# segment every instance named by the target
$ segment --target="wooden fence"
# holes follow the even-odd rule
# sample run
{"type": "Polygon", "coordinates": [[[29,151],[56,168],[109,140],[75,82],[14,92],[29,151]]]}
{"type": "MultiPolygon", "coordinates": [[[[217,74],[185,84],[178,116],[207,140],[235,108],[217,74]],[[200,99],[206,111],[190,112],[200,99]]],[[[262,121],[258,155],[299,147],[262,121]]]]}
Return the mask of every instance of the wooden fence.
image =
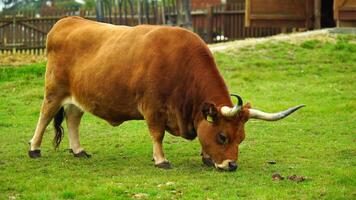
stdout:
{"type": "Polygon", "coordinates": [[[193,26],[194,32],[198,33],[205,41],[209,43],[240,39],[255,37],[261,37],[274,35],[282,32],[280,28],[263,28],[245,27],[245,3],[237,3],[233,4],[221,5],[210,7],[206,10],[192,11],[192,16],[193,26]]]}
{"type": "MultiPolygon", "coordinates": [[[[13,14],[0,15],[0,52],[11,52],[42,53],[45,48],[46,35],[54,24],[58,20],[65,16],[75,15],[84,17],[93,20],[97,20],[96,11],[78,10],[53,10],[49,12],[42,11],[41,15],[30,12],[25,12],[13,14]]],[[[245,12],[243,3],[237,4],[222,5],[209,8],[205,10],[197,10],[191,12],[192,22],[192,29],[198,34],[207,42],[209,43],[253,37],[262,37],[276,34],[281,32],[280,28],[246,28],[244,24],[245,23],[244,16],[245,12]]],[[[150,11],[145,13],[145,17],[134,12],[128,12],[129,6],[114,10],[107,15],[103,15],[103,21],[115,24],[128,25],[132,26],[140,24],[158,24],[175,25],[179,16],[173,3],[162,9],[157,9],[154,7],[147,7],[150,11]]]]}
{"type": "Polygon", "coordinates": [[[46,42],[46,38],[48,33],[54,24],[60,19],[66,16],[76,15],[83,16],[95,20],[95,12],[72,10],[54,10],[48,11],[42,11],[42,15],[36,13],[32,11],[12,13],[3,13],[0,17],[0,53],[11,53],[15,52],[36,54],[40,54],[44,51],[46,42]]]}

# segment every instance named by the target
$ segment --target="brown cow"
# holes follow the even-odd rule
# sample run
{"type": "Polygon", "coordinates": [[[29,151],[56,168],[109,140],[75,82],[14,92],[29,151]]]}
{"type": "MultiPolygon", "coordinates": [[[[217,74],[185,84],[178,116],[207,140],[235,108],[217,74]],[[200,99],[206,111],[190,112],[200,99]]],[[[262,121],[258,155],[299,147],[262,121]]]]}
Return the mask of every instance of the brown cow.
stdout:
{"type": "Polygon", "coordinates": [[[80,145],[78,129],[83,112],[89,112],[105,120],[115,127],[126,121],[131,120],[145,119],[153,141],[153,155],[155,166],[163,168],[170,168],[170,164],[165,158],[162,147],[162,141],[166,130],[171,134],[191,140],[198,136],[202,149],[203,160],[205,164],[232,171],[237,168],[238,145],[242,142],[245,136],[244,125],[250,118],[258,118],[266,120],[275,120],[283,118],[301,107],[295,107],[279,113],[271,114],[252,109],[249,104],[242,106],[242,99],[236,95],[239,103],[234,107],[225,83],[218,71],[212,55],[205,43],[196,34],[181,28],[144,25],[135,27],[117,26],[95,22],[76,17],[67,17],[57,22],[48,35],[47,44],[47,51],[48,60],[45,79],[45,94],[40,116],[35,133],[30,142],[29,156],[33,158],[40,157],[40,148],[43,132],[53,118],[56,132],[54,143],[57,148],[63,136],[61,125],[65,115],[69,131],[70,148],[76,157],[89,156],[80,145]]]}

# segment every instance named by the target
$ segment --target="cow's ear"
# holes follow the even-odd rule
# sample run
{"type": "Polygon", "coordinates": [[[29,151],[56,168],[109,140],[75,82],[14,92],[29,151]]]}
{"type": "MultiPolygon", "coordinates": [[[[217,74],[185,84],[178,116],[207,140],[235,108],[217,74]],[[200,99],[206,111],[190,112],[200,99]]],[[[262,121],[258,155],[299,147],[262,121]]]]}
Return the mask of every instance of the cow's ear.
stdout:
{"type": "Polygon", "coordinates": [[[218,111],[215,105],[216,104],[210,103],[204,103],[202,108],[202,112],[205,119],[210,122],[212,123],[217,121],[218,117],[218,111]]]}

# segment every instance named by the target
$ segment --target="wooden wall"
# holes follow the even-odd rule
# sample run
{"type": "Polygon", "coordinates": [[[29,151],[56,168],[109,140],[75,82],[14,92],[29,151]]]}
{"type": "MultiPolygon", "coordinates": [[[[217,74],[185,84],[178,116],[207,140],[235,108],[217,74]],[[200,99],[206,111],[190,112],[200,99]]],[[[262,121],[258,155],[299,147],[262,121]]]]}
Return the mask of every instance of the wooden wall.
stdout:
{"type": "Polygon", "coordinates": [[[334,19],[336,20],[338,28],[339,27],[356,27],[356,0],[334,0],[334,19]]]}

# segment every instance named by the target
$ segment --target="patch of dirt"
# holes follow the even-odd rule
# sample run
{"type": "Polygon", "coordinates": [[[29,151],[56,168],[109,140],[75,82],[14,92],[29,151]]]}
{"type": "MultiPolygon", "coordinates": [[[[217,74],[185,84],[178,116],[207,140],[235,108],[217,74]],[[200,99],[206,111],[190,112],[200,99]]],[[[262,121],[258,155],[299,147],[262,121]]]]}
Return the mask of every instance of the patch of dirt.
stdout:
{"type": "Polygon", "coordinates": [[[4,53],[0,53],[0,66],[19,66],[33,64],[37,63],[46,62],[46,57],[43,53],[43,55],[38,55],[22,54],[18,53],[12,54],[4,53]]]}
{"type": "MultiPolygon", "coordinates": [[[[298,182],[296,183],[302,182],[309,179],[309,178],[303,176],[291,175],[292,176],[288,176],[287,179],[291,181],[298,182]]],[[[275,181],[280,181],[285,179],[285,177],[278,173],[274,173],[273,175],[272,173],[272,180],[275,181]]]]}
{"type": "Polygon", "coordinates": [[[230,49],[234,49],[234,50],[252,46],[263,43],[268,42],[281,42],[281,41],[295,44],[299,44],[307,40],[318,40],[324,42],[335,42],[336,40],[336,35],[329,32],[333,29],[321,29],[323,30],[319,30],[302,32],[283,34],[278,34],[278,35],[260,38],[247,38],[247,39],[230,42],[215,44],[209,45],[210,50],[213,52],[217,52],[224,51],[230,49]]]}

